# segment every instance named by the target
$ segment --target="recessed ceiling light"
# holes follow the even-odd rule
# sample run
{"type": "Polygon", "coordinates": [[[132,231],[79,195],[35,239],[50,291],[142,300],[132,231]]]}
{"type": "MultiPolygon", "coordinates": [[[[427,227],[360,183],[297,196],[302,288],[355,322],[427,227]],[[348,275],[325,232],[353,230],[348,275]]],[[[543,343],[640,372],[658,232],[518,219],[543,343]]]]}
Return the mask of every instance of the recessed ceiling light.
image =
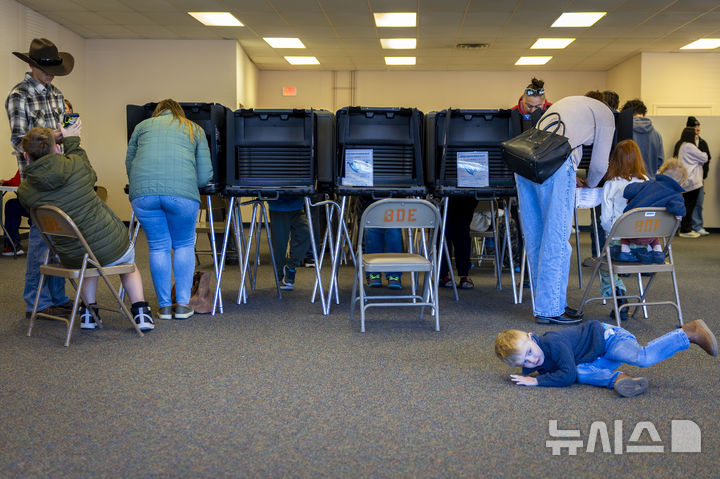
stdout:
{"type": "Polygon", "coordinates": [[[320,64],[316,57],[312,56],[286,56],[284,57],[291,65],[315,65],[320,64]]]}
{"type": "Polygon", "coordinates": [[[560,15],[556,21],[550,27],[590,27],[606,14],[606,12],[567,12],[560,15]]]}
{"type": "Polygon", "coordinates": [[[375,22],[377,27],[416,27],[416,12],[396,12],[394,13],[374,13],[375,22]]]}
{"type": "Polygon", "coordinates": [[[704,38],[706,39],[700,39],[695,41],[680,48],[681,49],[714,49],[720,47],[720,39],[704,38]]]}
{"type": "Polygon", "coordinates": [[[571,43],[576,39],[574,38],[540,38],[529,48],[534,49],[562,49],[567,47],[571,43]]]}
{"type": "Polygon", "coordinates": [[[263,40],[267,42],[271,47],[276,48],[306,48],[305,46],[299,38],[291,38],[269,37],[264,37],[263,40]]]}
{"type": "Polygon", "coordinates": [[[385,63],[388,65],[416,65],[416,57],[411,56],[409,57],[385,57],[385,63]]]}
{"type": "Polygon", "coordinates": [[[416,38],[393,38],[389,39],[381,38],[380,42],[383,49],[416,49],[416,38]]]}
{"type": "Polygon", "coordinates": [[[547,63],[553,56],[522,56],[516,61],[515,65],[543,65],[547,63]]]}
{"type": "Polygon", "coordinates": [[[229,12],[186,12],[205,25],[210,26],[245,26],[229,12]]]}

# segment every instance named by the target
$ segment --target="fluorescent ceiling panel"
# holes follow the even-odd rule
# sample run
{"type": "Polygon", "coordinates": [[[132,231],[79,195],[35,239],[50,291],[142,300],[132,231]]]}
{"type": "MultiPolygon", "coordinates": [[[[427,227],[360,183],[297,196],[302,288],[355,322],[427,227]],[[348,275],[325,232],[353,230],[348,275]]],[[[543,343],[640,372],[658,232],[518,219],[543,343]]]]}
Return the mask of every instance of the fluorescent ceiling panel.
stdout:
{"type": "Polygon", "coordinates": [[[276,48],[306,48],[305,46],[299,38],[292,38],[270,37],[264,37],[263,40],[268,43],[271,47],[276,48]]]}
{"type": "Polygon", "coordinates": [[[576,39],[574,38],[538,38],[536,42],[531,46],[531,49],[562,49],[567,47],[571,43],[576,39]]]}
{"type": "Polygon", "coordinates": [[[284,57],[291,65],[315,65],[320,64],[316,57],[312,56],[286,56],[284,57]]]}
{"type": "Polygon", "coordinates": [[[523,56],[516,61],[515,65],[543,65],[547,63],[553,56],[523,56]]]}
{"type": "Polygon", "coordinates": [[[704,38],[706,39],[700,39],[693,42],[680,48],[681,49],[714,49],[720,47],[720,39],[704,38]]]}
{"type": "Polygon", "coordinates": [[[606,12],[564,12],[550,27],[590,27],[606,14],[606,12]]]}
{"type": "Polygon", "coordinates": [[[245,26],[229,12],[186,12],[190,15],[203,24],[209,26],[236,26],[240,27],[245,26]]]}
{"type": "Polygon", "coordinates": [[[392,13],[374,13],[375,22],[377,27],[416,27],[416,12],[394,12],[392,13]]]}
{"type": "Polygon", "coordinates": [[[385,57],[385,63],[388,65],[416,65],[416,57],[412,56],[410,57],[385,57]]]}
{"type": "Polygon", "coordinates": [[[389,39],[385,38],[381,38],[380,42],[383,49],[416,49],[416,38],[393,38],[389,39]]]}

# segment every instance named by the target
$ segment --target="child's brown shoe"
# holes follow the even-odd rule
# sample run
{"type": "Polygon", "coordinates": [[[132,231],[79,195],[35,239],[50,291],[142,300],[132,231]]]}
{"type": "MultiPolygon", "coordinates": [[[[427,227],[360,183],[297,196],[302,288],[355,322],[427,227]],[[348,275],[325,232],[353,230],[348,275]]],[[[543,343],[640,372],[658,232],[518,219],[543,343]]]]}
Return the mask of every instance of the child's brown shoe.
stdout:
{"type": "Polygon", "coordinates": [[[718,344],[715,336],[703,320],[694,320],[683,325],[682,329],[686,334],[690,342],[699,346],[708,354],[712,356],[718,356],[718,344]]]}
{"type": "Polygon", "coordinates": [[[648,381],[645,377],[634,378],[623,373],[620,373],[615,381],[614,388],[618,395],[622,397],[633,397],[644,393],[648,387],[648,381]]]}

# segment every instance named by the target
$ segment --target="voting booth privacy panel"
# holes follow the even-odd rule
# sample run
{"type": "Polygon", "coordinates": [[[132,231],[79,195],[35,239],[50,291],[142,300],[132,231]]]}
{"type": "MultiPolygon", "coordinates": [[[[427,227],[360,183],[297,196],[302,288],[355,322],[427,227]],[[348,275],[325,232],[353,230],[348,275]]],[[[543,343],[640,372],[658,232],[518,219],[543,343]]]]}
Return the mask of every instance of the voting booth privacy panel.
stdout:
{"type": "MultiPolygon", "coordinates": [[[[214,174],[208,193],[223,190],[225,183],[225,164],[226,160],[225,143],[225,138],[227,134],[226,117],[229,109],[217,103],[180,103],[187,118],[200,126],[204,131],[210,151],[214,174]]],[[[136,126],[144,120],[150,118],[157,105],[154,101],[143,105],[126,105],[127,121],[127,136],[129,140],[136,126]]]]}
{"type": "Polygon", "coordinates": [[[475,110],[450,109],[437,112],[432,112],[427,115],[425,144],[425,170],[429,185],[437,196],[470,195],[483,196],[506,195],[514,195],[515,182],[513,174],[504,163],[501,153],[501,143],[517,134],[512,122],[511,110],[475,110]]]}
{"type": "MultiPolygon", "coordinates": [[[[446,110],[425,115],[416,108],[376,107],[345,107],[333,114],[324,110],[302,109],[242,109],[233,111],[217,103],[180,103],[187,117],[201,126],[206,134],[214,168],[213,190],[235,196],[255,196],[272,199],[279,194],[300,196],[334,192],[340,195],[366,195],[375,197],[418,196],[434,193],[440,196],[465,195],[487,196],[514,194],[514,176],[501,159],[500,142],[519,134],[517,112],[510,110],[446,110]]],[[[127,106],[127,134],[129,139],[136,125],[151,116],[157,103],[127,106]]]]}
{"type": "Polygon", "coordinates": [[[271,198],[279,194],[303,196],[332,190],[334,178],[333,162],[334,158],[333,115],[325,110],[264,110],[243,109],[228,113],[227,159],[226,164],[227,194],[271,198]]]}
{"type": "Polygon", "coordinates": [[[336,112],[336,168],[335,191],[340,195],[368,195],[380,197],[397,196],[423,196],[428,192],[423,167],[422,141],[423,137],[423,113],[415,108],[344,107],[336,112]]]}

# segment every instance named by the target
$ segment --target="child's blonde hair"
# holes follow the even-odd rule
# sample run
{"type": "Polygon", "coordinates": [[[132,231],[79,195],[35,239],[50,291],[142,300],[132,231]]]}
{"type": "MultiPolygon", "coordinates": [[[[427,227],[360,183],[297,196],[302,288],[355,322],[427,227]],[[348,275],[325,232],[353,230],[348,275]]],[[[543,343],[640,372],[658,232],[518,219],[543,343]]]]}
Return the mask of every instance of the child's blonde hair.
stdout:
{"type": "Polygon", "coordinates": [[[662,174],[671,178],[681,185],[686,181],[687,177],[687,171],[684,165],[680,162],[678,158],[672,157],[664,162],[660,167],[657,174],[662,174]]]}
{"type": "Polygon", "coordinates": [[[495,353],[500,360],[511,366],[516,366],[522,362],[519,360],[518,356],[521,352],[520,347],[521,343],[528,338],[527,333],[519,330],[514,330],[506,330],[498,334],[494,347],[495,353]]]}

